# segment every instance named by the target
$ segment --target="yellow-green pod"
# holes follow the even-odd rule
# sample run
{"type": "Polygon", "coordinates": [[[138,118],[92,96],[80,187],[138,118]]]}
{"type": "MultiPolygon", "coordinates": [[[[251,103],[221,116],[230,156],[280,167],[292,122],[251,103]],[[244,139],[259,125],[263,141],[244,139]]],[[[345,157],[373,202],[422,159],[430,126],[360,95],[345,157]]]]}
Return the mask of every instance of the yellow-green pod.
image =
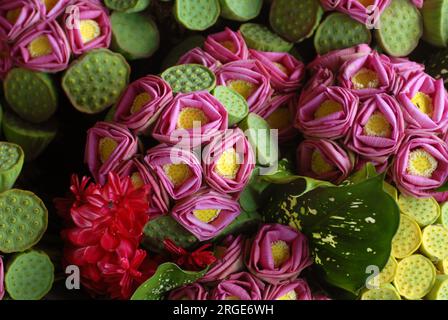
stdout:
{"type": "Polygon", "coordinates": [[[384,180],[383,187],[384,191],[390,195],[397,203],[398,201],[398,192],[396,188],[390,184],[385,181],[384,180]]]}
{"type": "Polygon", "coordinates": [[[448,300],[448,275],[437,275],[435,284],[432,289],[430,293],[426,296],[426,299],[431,300],[448,300]]]}
{"type": "Polygon", "coordinates": [[[446,202],[444,202],[441,206],[441,214],[438,220],[438,222],[447,228],[448,228],[448,201],[446,202]]]}
{"type": "Polygon", "coordinates": [[[422,243],[420,248],[421,252],[433,261],[437,262],[444,259],[448,257],[448,229],[441,225],[431,225],[423,228],[422,239],[422,243]]]}
{"type": "Polygon", "coordinates": [[[438,271],[444,274],[448,275],[448,258],[446,258],[444,259],[439,261],[437,264],[438,271]]]}
{"type": "Polygon", "coordinates": [[[395,276],[397,266],[397,262],[395,258],[391,256],[388,261],[387,263],[378,276],[375,277],[369,281],[369,285],[374,286],[372,285],[377,284],[381,286],[385,284],[390,283],[392,282],[395,276]]]}
{"type": "Polygon", "coordinates": [[[361,295],[361,300],[401,300],[400,294],[398,292],[394,286],[388,283],[381,286],[377,289],[368,289],[364,291],[361,295]]]}
{"type": "Polygon", "coordinates": [[[406,215],[402,214],[400,216],[400,224],[398,229],[392,241],[392,253],[391,253],[394,258],[401,259],[411,255],[420,247],[422,240],[422,235],[421,230],[419,226],[413,219],[406,215]]]}
{"type": "Polygon", "coordinates": [[[437,201],[432,197],[426,198],[418,198],[401,194],[399,197],[398,202],[401,212],[411,217],[418,223],[420,227],[424,227],[433,223],[439,218],[441,210],[439,205],[437,201]]]}

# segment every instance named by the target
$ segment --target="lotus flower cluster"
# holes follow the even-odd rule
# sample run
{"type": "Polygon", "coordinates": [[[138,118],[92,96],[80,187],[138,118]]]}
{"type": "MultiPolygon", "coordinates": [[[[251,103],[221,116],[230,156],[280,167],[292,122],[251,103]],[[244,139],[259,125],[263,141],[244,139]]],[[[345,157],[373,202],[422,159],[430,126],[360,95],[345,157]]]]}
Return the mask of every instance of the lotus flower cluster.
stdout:
{"type": "Polygon", "coordinates": [[[446,182],[447,177],[448,149],[446,141],[448,125],[448,96],[442,80],[437,80],[425,73],[424,66],[403,58],[390,58],[371,49],[364,44],[355,47],[331,52],[318,57],[308,65],[311,77],[301,94],[297,108],[295,124],[307,138],[299,145],[297,153],[299,170],[301,174],[338,183],[342,182],[356,168],[367,162],[373,162],[379,171],[388,170],[390,163],[389,175],[401,192],[420,197],[436,195],[435,190],[446,182]]]}
{"type": "Polygon", "coordinates": [[[168,299],[173,300],[303,300],[315,300],[305,279],[300,278],[301,272],[311,264],[306,237],[298,231],[290,227],[277,224],[263,224],[253,237],[237,236],[229,235],[220,243],[215,246],[215,254],[218,258],[210,267],[206,275],[195,283],[171,291],[168,295],[168,299]]]}
{"type": "MultiPolygon", "coordinates": [[[[346,14],[350,16],[354,19],[364,24],[367,24],[373,27],[378,23],[382,12],[386,9],[386,7],[390,4],[391,0],[320,0],[322,5],[324,9],[330,11],[335,10],[346,14]]],[[[423,0],[413,0],[413,3],[417,6],[421,7],[423,0]]]]}
{"type": "Polygon", "coordinates": [[[61,71],[67,68],[71,55],[79,55],[92,49],[109,47],[111,40],[111,27],[108,12],[99,1],[93,0],[11,0],[0,2],[0,38],[1,42],[0,55],[0,77],[4,77],[13,66],[17,66],[33,70],[52,73],[61,71]]]}

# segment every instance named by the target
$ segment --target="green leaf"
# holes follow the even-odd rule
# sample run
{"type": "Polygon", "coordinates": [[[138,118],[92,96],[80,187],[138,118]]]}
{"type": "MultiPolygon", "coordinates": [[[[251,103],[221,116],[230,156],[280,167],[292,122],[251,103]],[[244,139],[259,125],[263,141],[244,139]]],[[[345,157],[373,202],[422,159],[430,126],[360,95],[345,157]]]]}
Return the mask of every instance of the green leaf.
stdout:
{"type": "Polygon", "coordinates": [[[205,275],[208,269],[199,272],[185,271],[179,268],[176,264],[169,262],[159,265],[154,275],[142,284],[136,290],[130,300],[161,300],[167,292],[174,289],[194,282],[205,275]]]}
{"type": "Polygon", "coordinates": [[[348,183],[354,184],[359,183],[369,178],[377,176],[378,174],[375,167],[372,162],[367,162],[363,167],[352,175],[347,179],[348,183]]]}
{"type": "Polygon", "coordinates": [[[281,223],[295,227],[307,235],[315,262],[315,267],[325,281],[332,285],[356,294],[364,287],[367,276],[366,268],[371,265],[377,266],[381,270],[385,265],[390,255],[391,242],[399,223],[399,209],[392,197],[383,190],[383,181],[384,175],[379,175],[359,183],[338,187],[330,187],[321,185],[307,192],[307,181],[303,179],[297,180],[288,184],[272,186],[267,189],[264,194],[267,200],[261,213],[267,221],[281,223]]]}

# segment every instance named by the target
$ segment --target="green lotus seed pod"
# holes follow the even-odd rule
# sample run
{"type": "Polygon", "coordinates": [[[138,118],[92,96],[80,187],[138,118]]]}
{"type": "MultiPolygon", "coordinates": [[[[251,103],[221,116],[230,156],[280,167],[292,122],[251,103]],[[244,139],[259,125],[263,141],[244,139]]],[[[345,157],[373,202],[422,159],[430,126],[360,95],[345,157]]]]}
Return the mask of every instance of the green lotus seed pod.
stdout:
{"type": "Polygon", "coordinates": [[[448,10],[448,0],[426,0],[421,11],[423,18],[424,28],[423,39],[429,43],[436,46],[443,47],[447,47],[448,35],[448,30],[446,27],[448,23],[448,15],[446,14],[448,10]]]}
{"type": "Polygon", "coordinates": [[[438,275],[437,274],[435,283],[431,291],[425,298],[425,299],[430,300],[448,300],[448,275],[438,275]]]}
{"type": "Polygon", "coordinates": [[[241,21],[247,21],[256,18],[260,13],[263,4],[263,0],[220,0],[221,8],[221,16],[225,18],[230,20],[241,21]]]}
{"type": "Polygon", "coordinates": [[[161,75],[162,78],[169,83],[174,93],[186,93],[205,90],[209,91],[213,90],[216,84],[216,78],[214,74],[211,70],[204,66],[195,64],[186,64],[174,66],[164,71],[161,75]]]}
{"type": "Polygon", "coordinates": [[[401,300],[400,294],[399,294],[394,286],[388,283],[381,286],[377,289],[368,289],[363,292],[361,296],[361,300],[401,300]]]}
{"type": "Polygon", "coordinates": [[[37,124],[28,123],[15,115],[11,112],[6,112],[4,116],[3,125],[3,130],[6,140],[12,143],[19,145],[23,150],[25,157],[25,161],[31,161],[37,158],[55,138],[58,129],[58,125],[55,119],[51,119],[45,123],[37,124]]]}
{"type": "Polygon", "coordinates": [[[57,109],[58,101],[56,88],[50,75],[44,73],[31,71],[26,69],[16,68],[9,71],[3,83],[4,87],[5,98],[12,110],[16,112],[19,116],[28,121],[35,123],[40,123],[46,121],[54,114],[57,109]]]}
{"type": "Polygon", "coordinates": [[[275,32],[285,39],[291,42],[299,42],[310,37],[318,26],[324,11],[317,0],[303,0],[299,1],[293,0],[275,0],[271,6],[270,15],[270,25],[275,32]]]}
{"type": "Polygon", "coordinates": [[[422,298],[429,293],[434,285],[436,278],[436,270],[432,262],[424,256],[417,254],[405,258],[398,262],[397,269],[394,281],[394,284],[400,295],[408,299],[412,299],[413,300],[422,298]]]}
{"type": "Polygon", "coordinates": [[[229,124],[228,122],[229,127],[230,127],[238,123],[248,115],[249,109],[247,102],[242,96],[235,91],[225,86],[218,86],[213,90],[213,94],[225,107],[228,112],[229,124]]]}
{"type": "Polygon", "coordinates": [[[105,5],[109,8],[113,10],[129,13],[138,12],[145,10],[150,4],[151,0],[104,0],[105,5]]]}
{"type": "Polygon", "coordinates": [[[0,142],[0,193],[10,189],[14,184],[20,174],[23,166],[24,160],[24,153],[21,147],[15,144],[4,142],[0,142]]]}
{"type": "Polygon", "coordinates": [[[0,194],[0,252],[6,253],[19,252],[26,250],[37,244],[46,231],[48,220],[48,211],[41,199],[31,192],[17,189],[11,189],[0,194]]]}
{"type": "Polygon", "coordinates": [[[293,47],[293,43],[288,42],[283,39],[274,33],[265,26],[259,24],[251,23],[241,24],[240,29],[239,29],[249,48],[262,51],[277,52],[289,52],[293,47]]]}
{"type": "Polygon", "coordinates": [[[409,54],[416,48],[423,33],[423,21],[419,10],[408,0],[393,0],[381,15],[379,27],[375,32],[376,37],[382,49],[389,55],[397,57],[407,56],[409,54]]]}
{"type": "Polygon", "coordinates": [[[411,217],[418,223],[420,227],[424,227],[433,223],[439,218],[441,210],[439,205],[437,201],[433,198],[418,198],[401,194],[399,197],[398,202],[401,212],[411,217]]]}
{"type": "Polygon", "coordinates": [[[157,252],[163,252],[165,249],[163,242],[165,239],[169,239],[177,245],[187,249],[192,247],[197,244],[198,241],[196,237],[188,231],[170,216],[166,215],[167,216],[161,216],[151,220],[146,224],[143,232],[144,234],[142,245],[148,249],[157,252]]]}
{"type": "Polygon", "coordinates": [[[170,52],[166,56],[163,60],[161,70],[164,70],[176,64],[183,55],[187,52],[196,47],[202,47],[204,43],[205,39],[202,35],[194,35],[189,37],[188,37],[172,48],[170,52]]]}
{"type": "Polygon", "coordinates": [[[441,212],[440,216],[438,220],[438,222],[447,228],[448,228],[448,202],[444,202],[441,206],[441,212]]]}
{"type": "Polygon", "coordinates": [[[420,247],[422,240],[422,235],[421,230],[418,224],[411,218],[401,213],[400,218],[400,224],[398,229],[392,241],[392,251],[391,253],[394,258],[401,259],[411,255],[413,253],[420,247]]]}
{"type": "Polygon", "coordinates": [[[446,259],[441,260],[437,263],[437,267],[440,272],[444,274],[448,275],[448,258],[444,258],[446,259]]]}
{"type": "Polygon", "coordinates": [[[273,165],[278,159],[278,141],[274,141],[274,137],[271,136],[271,132],[270,127],[266,120],[254,113],[249,113],[248,116],[239,123],[239,127],[245,132],[247,138],[253,149],[256,156],[257,163],[262,166],[268,167],[273,165]]]}
{"type": "Polygon", "coordinates": [[[153,55],[155,51],[159,48],[160,38],[157,26],[153,20],[149,15],[142,13],[127,13],[115,12],[111,15],[112,33],[112,49],[120,53],[129,60],[148,58],[153,55]]]}
{"type": "Polygon", "coordinates": [[[430,259],[435,262],[448,258],[448,229],[441,225],[429,225],[423,229],[422,238],[422,243],[420,248],[421,252],[427,256],[430,259]]]}
{"type": "Polygon", "coordinates": [[[51,290],[54,280],[54,266],[47,254],[43,252],[33,251],[19,254],[14,257],[7,269],[5,277],[5,284],[6,290],[12,299],[17,300],[40,300],[51,290]]]}
{"type": "Polygon", "coordinates": [[[220,14],[220,7],[219,0],[197,0],[193,1],[189,0],[176,0],[174,7],[174,14],[177,21],[187,29],[192,30],[202,31],[214,25],[216,22],[220,14]]]}
{"type": "Polygon", "coordinates": [[[346,48],[365,43],[370,45],[371,39],[371,32],[367,29],[366,25],[354,20],[346,14],[336,12],[331,14],[321,23],[316,32],[314,39],[314,45],[318,54],[324,54],[333,50],[346,48]]]}
{"type": "Polygon", "coordinates": [[[395,276],[397,266],[397,262],[394,257],[391,256],[388,261],[386,265],[383,269],[378,276],[370,280],[369,283],[370,285],[374,285],[376,284],[381,286],[382,285],[392,282],[395,276]]]}
{"type": "Polygon", "coordinates": [[[122,55],[111,51],[107,49],[97,49],[89,52],[83,55],[72,63],[62,78],[62,87],[73,105],[76,109],[84,113],[93,114],[101,112],[116,102],[127,85],[129,81],[130,71],[130,67],[122,55]]]}

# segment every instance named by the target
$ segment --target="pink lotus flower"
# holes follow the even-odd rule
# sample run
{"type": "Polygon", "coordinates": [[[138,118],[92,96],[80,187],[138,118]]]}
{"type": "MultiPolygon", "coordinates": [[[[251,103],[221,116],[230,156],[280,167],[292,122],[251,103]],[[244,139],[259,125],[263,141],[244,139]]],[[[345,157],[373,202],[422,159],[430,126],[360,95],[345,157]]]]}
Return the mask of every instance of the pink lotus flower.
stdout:
{"type": "Polygon", "coordinates": [[[350,16],[354,19],[364,24],[375,26],[379,19],[381,14],[390,3],[391,0],[373,0],[369,1],[361,0],[321,0],[322,6],[327,10],[336,10],[340,12],[344,13],[350,16]]]}
{"type": "Polygon", "coordinates": [[[5,292],[4,285],[4,270],[2,256],[0,256],[0,300],[2,300],[4,296],[5,292]]]}
{"type": "Polygon", "coordinates": [[[176,200],[184,198],[196,192],[200,189],[202,182],[202,173],[200,161],[198,159],[195,154],[188,150],[166,145],[160,145],[148,150],[145,158],[145,162],[156,175],[165,189],[172,198],[176,200]]]}
{"type": "Polygon", "coordinates": [[[241,210],[239,204],[230,196],[208,189],[204,189],[176,203],[171,213],[173,218],[193,234],[201,241],[209,240],[215,237],[239,215],[241,210]]]}
{"type": "Polygon", "coordinates": [[[157,119],[168,103],[172,102],[173,96],[172,91],[168,83],[158,76],[148,75],[130,84],[125,91],[117,104],[114,120],[125,125],[136,134],[146,133],[151,126],[157,119]]]}
{"type": "Polygon", "coordinates": [[[231,62],[221,67],[216,73],[218,85],[224,85],[236,91],[246,99],[248,103],[250,111],[255,113],[259,112],[272,95],[273,91],[270,85],[270,77],[268,72],[260,62],[256,60],[239,60],[241,61],[231,62]]]}
{"type": "MultiPolygon", "coordinates": [[[[70,12],[69,8],[70,9],[74,10],[68,6],[72,0],[38,0],[39,3],[40,1],[41,9],[41,14],[45,20],[49,21],[48,20],[56,18],[66,9],[70,12]]],[[[86,1],[94,2],[96,0],[83,0],[86,1]]],[[[71,11],[73,15],[78,14],[73,11],[71,11]]]]}
{"type": "Polygon", "coordinates": [[[345,180],[353,170],[353,161],[349,153],[342,148],[334,141],[322,139],[320,140],[316,140],[304,140],[299,146],[297,152],[298,170],[301,175],[332,182],[338,184],[345,180]]]}
{"type": "Polygon", "coordinates": [[[263,300],[313,300],[312,294],[307,282],[303,279],[298,279],[290,282],[286,282],[275,285],[270,285],[265,289],[263,300]]]}
{"type": "Polygon", "coordinates": [[[208,296],[208,292],[207,291],[201,284],[197,283],[193,283],[176,289],[170,292],[168,296],[168,300],[207,300],[208,296]]]}
{"type": "Polygon", "coordinates": [[[337,50],[332,51],[327,53],[323,55],[318,55],[312,62],[307,65],[307,69],[312,71],[313,74],[318,70],[323,68],[331,70],[334,73],[338,72],[341,66],[347,61],[357,57],[363,56],[372,52],[372,49],[366,44],[361,44],[356,46],[348,48],[337,50]]]}
{"type": "Polygon", "coordinates": [[[228,116],[227,111],[223,105],[213,96],[208,92],[203,91],[184,94],[178,94],[170,104],[165,109],[156,123],[153,133],[153,137],[159,141],[169,144],[176,144],[192,148],[208,142],[215,136],[228,127],[228,116]]]}
{"type": "Polygon", "coordinates": [[[148,185],[150,186],[148,194],[149,213],[151,218],[168,213],[169,211],[170,198],[165,188],[160,180],[139,157],[133,157],[133,158],[122,162],[118,168],[115,171],[120,178],[130,177],[135,188],[139,188],[148,185]]]}
{"type": "Polygon", "coordinates": [[[0,41],[0,79],[3,80],[4,78],[13,66],[12,58],[10,54],[10,49],[7,43],[2,41],[0,41]]]}
{"type": "Polygon", "coordinates": [[[200,282],[212,282],[221,280],[226,279],[230,275],[242,271],[244,268],[243,255],[244,243],[244,239],[242,235],[235,236],[229,235],[224,239],[222,243],[216,246],[215,250],[215,254],[218,259],[210,268],[204,277],[200,279],[200,282]]]}
{"type": "Polygon", "coordinates": [[[367,98],[380,93],[391,93],[395,83],[396,74],[388,58],[375,52],[368,54],[364,54],[356,58],[353,58],[345,62],[342,66],[340,71],[339,80],[340,85],[345,88],[350,89],[361,98],[367,98]]]}
{"type": "Polygon", "coordinates": [[[262,300],[262,293],[265,287],[265,284],[254,276],[247,272],[241,272],[232,275],[226,280],[221,281],[217,286],[211,293],[211,300],[262,300]]]}
{"type": "Polygon", "coordinates": [[[301,100],[297,109],[295,124],[305,134],[312,137],[335,139],[346,136],[350,129],[355,119],[360,99],[349,90],[339,87],[329,87],[321,86],[306,94],[307,98],[301,100]]]}
{"type": "Polygon", "coordinates": [[[369,99],[362,103],[357,116],[351,130],[351,134],[346,138],[345,143],[347,147],[356,153],[367,158],[372,158],[387,157],[395,153],[404,137],[405,125],[401,108],[395,98],[386,94],[379,94],[369,99]]]}
{"type": "Polygon", "coordinates": [[[88,0],[77,0],[72,5],[76,7],[78,11],[77,15],[78,21],[71,23],[69,22],[71,13],[67,13],[64,17],[64,30],[69,41],[72,52],[76,55],[80,55],[91,50],[101,48],[108,48],[111,42],[112,34],[112,29],[109,17],[107,12],[102,5],[97,4],[88,0]]]}
{"type": "Polygon", "coordinates": [[[443,185],[447,179],[448,175],[448,147],[446,143],[435,135],[415,132],[410,132],[408,136],[402,144],[397,153],[391,171],[392,177],[399,190],[403,193],[420,197],[427,197],[435,194],[435,189],[443,185]]]}
{"type": "Polygon", "coordinates": [[[230,29],[226,27],[224,31],[217,33],[209,35],[206,40],[204,44],[204,50],[216,59],[225,64],[229,62],[243,60],[248,59],[249,55],[249,51],[245,42],[240,32],[239,31],[235,32],[230,29]]]}
{"type": "Polygon", "coordinates": [[[252,148],[242,130],[238,129],[228,129],[223,134],[216,137],[204,148],[203,155],[203,169],[206,182],[214,189],[222,193],[234,193],[241,192],[246,186],[255,167],[255,157],[252,148]]]}
{"type": "Polygon", "coordinates": [[[294,57],[288,53],[280,52],[264,52],[251,49],[250,52],[251,58],[255,59],[261,62],[271,77],[270,81],[272,88],[279,92],[283,93],[294,92],[298,90],[305,75],[305,65],[294,57]]]}
{"type": "Polygon", "coordinates": [[[113,171],[119,166],[121,162],[129,159],[137,153],[137,140],[125,126],[119,124],[104,122],[97,122],[94,127],[88,130],[87,135],[87,142],[85,152],[85,160],[93,176],[98,183],[103,184],[106,182],[108,173],[113,171]]]}
{"type": "Polygon", "coordinates": [[[34,27],[27,30],[20,36],[11,49],[11,54],[15,63],[21,67],[37,71],[48,72],[57,72],[66,69],[68,65],[70,57],[70,46],[64,32],[57,22],[53,20],[54,21],[40,23],[34,27]]]}
{"type": "Polygon", "coordinates": [[[294,93],[282,94],[273,96],[263,109],[258,114],[267,121],[272,129],[277,129],[279,142],[281,143],[289,141],[295,138],[298,134],[298,130],[294,126],[294,118],[296,114],[297,97],[294,93]]]}
{"type": "Polygon", "coordinates": [[[41,17],[40,6],[40,0],[5,0],[0,2],[0,39],[3,41],[15,41],[19,35],[27,29],[37,23],[41,17]]]}
{"type": "Polygon", "coordinates": [[[216,59],[202,49],[198,47],[192,49],[182,56],[177,63],[177,65],[186,64],[199,64],[205,66],[211,70],[212,72],[216,72],[222,64],[216,59]]]}
{"type": "Polygon", "coordinates": [[[298,231],[290,227],[279,224],[266,224],[261,227],[253,240],[248,242],[245,259],[246,265],[250,272],[262,280],[271,284],[276,285],[284,281],[293,280],[298,277],[301,271],[307,267],[312,263],[309,255],[308,242],[305,236],[298,231]]]}
{"type": "Polygon", "coordinates": [[[331,70],[327,68],[319,68],[315,70],[314,70],[313,74],[306,84],[302,91],[300,99],[301,101],[311,92],[316,88],[320,86],[325,86],[327,87],[335,85],[335,75],[332,70],[331,70]]]}
{"type": "Polygon", "coordinates": [[[436,132],[441,133],[446,131],[448,124],[448,96],[444,86],[443,79],[436,80],[430,76],[424,73],[417,73],[409,79],[406,84],[402,87],[401,91],[398,95],[398,99],[402,106],[405,119],[407,122],[409,129],[415,129],[426,132],[436,132]]]}

